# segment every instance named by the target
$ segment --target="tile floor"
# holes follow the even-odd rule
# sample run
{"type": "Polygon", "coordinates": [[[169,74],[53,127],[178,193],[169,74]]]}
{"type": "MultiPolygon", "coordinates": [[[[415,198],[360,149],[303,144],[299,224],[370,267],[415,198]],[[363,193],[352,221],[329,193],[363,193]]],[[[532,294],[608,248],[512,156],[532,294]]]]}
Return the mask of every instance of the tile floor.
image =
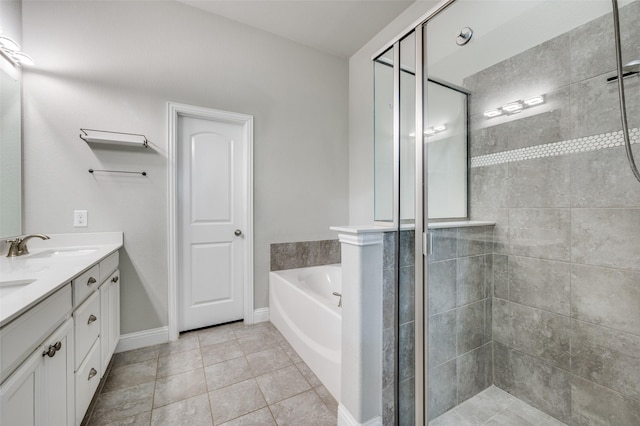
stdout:
{"type": "Polygon", "coordinates": [[[512,395],[492,385],[487,389],[433,420],[429,422],[429,426],[548,426],[566,426],[565,424],[520,400],[512,395]]]}
{"type": "Polygon", "coordinates": [[[91,426],[108,425],[187,425],[191,426],[212,425],[238,426],[260,425],[335,426],[338,404],[327,390],[271,323],[261,323],[250,326],[238,322],[185,333],[175,342],[116,354],[112,362],[112,366],[88,422],[91,426]]]}

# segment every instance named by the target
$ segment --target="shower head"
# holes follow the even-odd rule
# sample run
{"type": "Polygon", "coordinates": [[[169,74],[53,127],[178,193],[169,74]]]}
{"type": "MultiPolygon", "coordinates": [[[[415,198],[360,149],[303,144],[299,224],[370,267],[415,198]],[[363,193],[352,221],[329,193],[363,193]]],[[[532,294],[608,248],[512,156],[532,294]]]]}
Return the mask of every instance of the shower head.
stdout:
{"type": "Polygon", "coordinates": [[[623,66],[623,73],[639,73],[640,71],[640,59],[639,59],[632,61],[623,66]]]}

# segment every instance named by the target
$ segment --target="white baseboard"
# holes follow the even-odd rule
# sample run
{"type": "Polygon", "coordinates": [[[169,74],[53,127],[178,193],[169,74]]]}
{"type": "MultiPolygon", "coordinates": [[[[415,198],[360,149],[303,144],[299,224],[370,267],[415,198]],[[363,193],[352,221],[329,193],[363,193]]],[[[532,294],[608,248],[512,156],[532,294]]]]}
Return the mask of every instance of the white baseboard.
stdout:
{"type": "MultiPolygon", "coordinates": [[[[115,352],[122,352],[145,347],[169,342],[169,334],[168,327],[159,327],[161,328],[152,329],[121,335],[120,339],[115,352]]],[[[254,310],[253,317],[253,323],[256,323],[269,321],[269,307],[254,310]]]]}
{"type": "Polygon", "coordinates": [[[161,328],[152,329],[121,335],[119,342],[115,351],[117,353],[154,345],[169,342],[169,334],[168,327],[159,327],[161,328]]]}
{"type": "Polygon", "coordinates": [[[354,419],[354,418],[344,405],[339,404],[338,411],[338,419],[337,426],[382,426],[382,420],[380,416],[378,416],[369,420],[364,423],[360,423],[354,419]]]}
{"type": "Polygon", "coordinates": [[[254,310],[253,317],[253,323],[265,322],[269,321],[269,309],[270,308],[267,307],[263,308],[259,308],[254,310]]]}

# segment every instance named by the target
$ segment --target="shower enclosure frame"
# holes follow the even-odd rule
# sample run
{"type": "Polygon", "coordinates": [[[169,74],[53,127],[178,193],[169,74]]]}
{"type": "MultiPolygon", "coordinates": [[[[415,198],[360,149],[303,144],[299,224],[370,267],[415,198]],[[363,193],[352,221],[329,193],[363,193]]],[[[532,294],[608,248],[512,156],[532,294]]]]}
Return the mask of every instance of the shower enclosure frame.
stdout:
{"type": "MultiPolygon", "coordinates": [[[[395,105],[393,115],[394,181],[394,219],[392,225],[398,234],[402,228],[400,217],[400,199],[398,185],[399,170],[400,120],[399,110],[400,90],[400,42],[412,33],[415,33],[415,73],[416,77],[415,122],[416,141],[415,146],[415,183],[414,187],[415,207],[415,244],[414,273],[415,285],[415,403],[415,426],[425,425],[428,417],[427,396],[428,352],[426,344],[425,333],[429,326],[425,308],[427,304],[424,278],[428,275],[428,264],[426,256],[430,249],[427,228],[428,224],[423,212],[428,211],[427,201],[428,197],[428,178],[423,166],[428,163],[428,153],[424,146],[424,137],[417,137],[424,133],[425,94],[424,77],[425,58],[424,43],[424,25],[457,0],[444,0],[377,51],[370,59],[375,60],[390,49],[394,47],[394,91],[393,100],[395,105]]],[[[396,382],[395,391],[395,421],[398,425],[398,388],[396,382]]],[[[396,238],[396,256],[399,256],[399,238],[396,238]]],[[[399,292],[396,292],[396,308],[399,304],[399,292]]],[[[398,347],[398,332],[396,334],[394,347],[398,347]]],[[[395,364],[398,365],[398,354],[395,350],[395,364]]],[[[395,326],[398,331],[398,319],[396,314],[395,326]]]]}
{"type": "MultiPolygon", "coordinates": [[[[442,0],[442,1],[384,45],[370,58],[374,60],[394,46],[394,102],[399,106],[400,88],[398,83],[400,72],[399,51],[400,41],[415,32],[416,76],[415,132],[416,136],[415,151],[415,254],[414,262],[415,270],[415,424],[425,426],[429,417],[427,400],[428,396],[428,340],[425,333],[429,326],[425,277],[428,275],[428,267],[427,256],[430,252],[428,229],[428,221],[425,217],[425,213],[428,209],[428,176],[424,167],[428,162],[428,154],[424,146],[424,136],[419,144],[418,135],[423,135],[424,125],[424,114],[427,113],[425,86],[426,50],[424,35],[426,24],[458,0],[442,0]]],[[[400,202],[399,189],[397,180],[394,186],[394,213],[400,218],[399,204],[400,202]]],[[[620,49],[620,41],[616,39],[618,84],[622,85],[620,49]]],[[[400,138],[398,112],[394,110],[394,138],[400,138]]],[[[395,399],[396,408],[395,413],[397,424],[398,418],[398,391],[396,382],[395,399]]],[[[393,226],[399,236],[402,220],[394,220],[393,226]]],[[[614,19],[617,19],[617,1],[613,0],[614,19]]],[[[622,93],[620,97],[621,108],[624,112],[625,106],[622,93]]],[[[400,247],[396,244],[396,255],[400,255],[400,247]]],[[[395,356],[396,366],[398,365],[398,355],[396,350],[395,356]]],[[[625,118],[623,113],[622,121],[626,128],[625,118]]],[[[398,294],[396,294],[396,309],[398,306],[398,294]]],[[[397,147],[394,139],[394,153],[397,147]]],[[[615,31],[619,31],[617,21],[615,31]]],[[[396,318],[396,331],[399,324],[396,318]]],[[[396,332],[396,349],[398,338],[396,332]]]]}

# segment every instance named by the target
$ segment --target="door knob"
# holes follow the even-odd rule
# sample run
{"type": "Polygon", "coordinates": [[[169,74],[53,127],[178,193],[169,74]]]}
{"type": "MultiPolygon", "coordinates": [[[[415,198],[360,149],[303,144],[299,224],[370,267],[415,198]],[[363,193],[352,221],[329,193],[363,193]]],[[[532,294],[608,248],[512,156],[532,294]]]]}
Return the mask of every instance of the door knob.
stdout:
{"type": "Polygon", "coordinates": [[[234,236],[238,236],[242,235],[242,231],[240,229],[236,229],[238,230],[235,230],[234,234],[236,235],[234,236]]]}

